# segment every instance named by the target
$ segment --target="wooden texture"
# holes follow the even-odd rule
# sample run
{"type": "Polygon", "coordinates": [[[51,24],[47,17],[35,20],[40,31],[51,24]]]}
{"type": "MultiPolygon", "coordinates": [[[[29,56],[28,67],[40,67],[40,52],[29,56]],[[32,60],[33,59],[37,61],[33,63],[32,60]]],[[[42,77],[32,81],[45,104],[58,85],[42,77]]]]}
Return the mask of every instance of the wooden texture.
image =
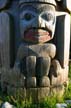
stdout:
{"type": "MultiPolygon", "coordinates": [[[[22,12],[24,11],[23,3],[26,2],[30,1],[30,2],[34,1],[35,2],[37,1],[48,2],[55,6],[55,0],[4,0],[0,0],[0,55],[2,68],[0,68],[1,74],[1,87],[4,88],[6,87],[7,89],[7,94],[8,92],[11,96],[12,94],[16,95],[18,94],[24,98],[26,102],[26,98],[29,100],[31,97],[33,101],[36,102],[44,98],[50,94],[52,92],[56,93],[57,92],[59,96],[59,92],[60,90],[61,89],[62,92],[62,88],[61,88],[59,89],[58,87],[63,86],[68,80],[68,70],[69,52],[70,32],[70,16],[71,15],[67,14],[68,10],[70,11],[69,6],[70,1],[69,3],[67,0],[57,0],[58,2],[62,1],[62,5],[61,3],[58,3],[57,8],[59,12],[58,11],[56,26],[56,31],[54,37],[55,44],[53,41],[54,40],[41,44],[34,44],[28,42],[24,42],[21,37],[21,33],[19,33],[21,29],[24,30],[23,28],[20,28],[20,14],[21,14],[19,10],[21,8],[22,12]],[[7,5],[8,3],[8,1],[11,1],[11,5],[7,5]],[[20,7],[19,2],[19,1],[22,3],[22,7],[20,7]],[[61,12],[62,11],[66,11],[66,13],[61,12]],[[7,8],[5,7],[10,6],[7,8]],[[14,28],[14,32],[13,30],[14,28]],[[14,34],[15,32],[15,36],[14,34]],[[52,66],[52,70],[51,68],[52,66]]],[[[34,25],[38,24],[37,20],[35,21],[33,21],[33,23],[31,27],[35,27],[34,25]]],[[[48,11],[49,7],[49,4],[47,3],[48,5],[46,10],[48,11]]],[[[36,2],[36,6],[34,6],[35,4],[34,2],[33,5],[35,8],[38,4],[36,2]]],[[[42,22],[42,26],[43,25],[46,23],[42,22]]],[[[44,12],[45,11],[41,12],[44,13],[44,12]]],[[[37,26],[36,26],[37,28],[39,27],[37,26]]],[[[2,89],[5,90],[6,90],[6,89],[2,89]]]]}
{"type": "Polygon", "coordinates": [[[0,9],[4,9],[2,8],[6,7],[7,3],[8,5],[9,0],[0,0],[0,9]]]}
{"type": "Polygon", "coordinates": [[[28,78],[29,77],[31,77],[29,76],[34,77],[36,74],[36,56],[28,56],[26,60],[27,68],[26,66],[27,70],[26,68],[27,72],[28,73],[26,73],[28,78]]]}
{"type": "Polygon", "coordinates": [[[37,77],[48,76],[51,62],[50,57],[44,58],[46,57],[38,57],[36,63],[37,61],[36,66],[36,75],[37,77]]]}
{"type": "Polygon", "coordinates": [[[70,13],[71,11],[71,0],[56,0],[59,4],[60,2],[60,4],[65,11],[67,11],[67,9],[70,13]]]}
{"type": "Polygon", "coordinates": [[[14,61],[12,60],[14,60],[13,55],[14,57],[14,43],[13,36],[15,35],[12,35],[12,27],[11,22],[12,20],[10,18],[9,14],[8,14],[4,12],[0,13],[0,48],[1,58],[1,62],[3,67],[8,67],[12,66],[14,61]]]}
{"type": "Polygon", "coordinates": [[[63,68],[67,67],[69,62],[69,56],[70,42],[70,15],[64,12],[58,12],[57,15],[57,20],[56,31],[56,35],[55,33],[56,37],[56,42],[55,43],[57,48],[56,59],[58,59],[60,63],[63,68]]]}
{"type": "Polygon", "coordinates": [[[19,4],[20,3],[21,4],[27,2],[40,2],[45,3],[49,3],[53,5],[56,5],[55,0],[20,0],[19,4]]]}

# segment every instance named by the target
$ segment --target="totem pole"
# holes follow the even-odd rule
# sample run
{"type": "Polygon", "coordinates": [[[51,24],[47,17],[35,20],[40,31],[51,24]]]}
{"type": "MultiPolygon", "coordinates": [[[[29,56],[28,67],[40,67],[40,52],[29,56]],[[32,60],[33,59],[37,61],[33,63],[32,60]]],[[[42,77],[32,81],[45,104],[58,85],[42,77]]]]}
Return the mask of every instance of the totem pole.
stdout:
{"type": "Polygon", "coordinates": [[[69,5],[68,2],[71,4],[71,2],[65,0],[66,1],[58,0],[14,0],[8,3],[7,4],[8,0],[4,0],[7,2],[5,2],[1,0],[0,5],[0,11],[1,9],[0,16],[0,47],[1,69],[1,84],[2,90],[7,90],[7,93],[14,94],[20,94],[24,99],[32,97],[35,102],[44,98],[52,93],[55,94],[59,93],[62,95],[64,91],[64,86],[67,86],[68,80],[68,64],[69,60],[70,30],[70,10],[71,10],[69,5]]]}

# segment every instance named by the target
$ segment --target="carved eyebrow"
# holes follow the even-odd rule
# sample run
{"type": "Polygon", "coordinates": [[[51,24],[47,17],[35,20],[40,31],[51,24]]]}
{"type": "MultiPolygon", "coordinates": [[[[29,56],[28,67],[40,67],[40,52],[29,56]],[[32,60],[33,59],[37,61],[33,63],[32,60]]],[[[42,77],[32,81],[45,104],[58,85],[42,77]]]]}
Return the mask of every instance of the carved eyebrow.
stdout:
{"type": "Polygon", "coordinates": [[[21,11],[25,10],[23,11],[28,10],[30,9],[31,11],[35,11],[36,13],[36,9],[37,8],[33,7],[33,5],[23,5],[22,7],[21,5],[20,11],[21,11]]]}
{"type": "Polygon", "coordinates": [[[53,6],[45,4],[46,5],[43,5],[36,9],[40,12],[47,11],[55,11],[55,8],[53,6]]]}
{"type": "Polygon", "coordinates": [[[31,11],[40,12],[38,13],[45,11],[45,10],[50,11],[55,11],[55,10],[54,6],[47,4],[39,4],[41,5],[32,3],[29,4],[30,3],[26,4],[25,4],[21,6],[21,12],[23,10],[30,9],[31,11]]]}
{"type": "Polygon", "coordinates": [[[54,6],[47,4],[39,4],[41,5],[37,4],[38,5],[34,4],[36,5],[32,4],[35,8],[40,9],[46,9],[51,10],[49,9],[54,10],[54,6]]]}

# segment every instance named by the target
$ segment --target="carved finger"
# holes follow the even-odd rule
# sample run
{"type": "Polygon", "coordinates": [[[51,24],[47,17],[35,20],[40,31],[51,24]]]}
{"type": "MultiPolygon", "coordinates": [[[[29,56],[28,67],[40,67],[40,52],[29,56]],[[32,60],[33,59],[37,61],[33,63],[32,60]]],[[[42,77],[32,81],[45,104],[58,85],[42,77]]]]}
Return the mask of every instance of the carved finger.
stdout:
{"type": "Polygon", "coordinates": [[[36,77],[27,77],[26,82],[27,87],[29,88],[36,87],[36,77]]]}
{"type": "Polygon", "coordinates": [[[36,56],[29,56],[27,57],[26,58],[26,65],[27,73],[27,77],[31,76],[34,77],[35,75],[36,68],[35,70],[36,66],[36,56]]]}
{"type": "Polygon", "coordinates": [[[49,73],[50,65],[50,61],[51,63],[50,57],[38,57],[36,63],[36,76],[38,77],[47,76],[49,73]]]}
{"type": "Polygon", "coordinates": [[[42,77],[37,79],[37,85],[40,87],[49,87],[50,86],[50,82],[49,77],[45,76],[42,77]]]}

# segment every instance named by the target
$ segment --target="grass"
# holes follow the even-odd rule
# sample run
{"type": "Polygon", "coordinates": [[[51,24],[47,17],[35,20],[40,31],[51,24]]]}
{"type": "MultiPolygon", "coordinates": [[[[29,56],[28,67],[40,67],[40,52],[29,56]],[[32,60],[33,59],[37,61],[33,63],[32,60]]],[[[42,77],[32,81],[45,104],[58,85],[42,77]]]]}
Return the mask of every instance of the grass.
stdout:
{"type": "Polygon", "coordinates": [[[70,99],[71,101],[71,63],[69,66],[69,76],[68,74],[69,79],[69,83],[68,87],[65,92],[64,94],[64,98],[65,100],[68,99],[69,100],[70,99]]]}
{"type": "Polygon", "coordinates": [[[69,66],[69,77],[71,80],[71,63],[69,66]]]}
{"type": "Polygon", "coordinates": [[[41,103],[35,104],[31,102],[33,101],[27,101],[26,99],[26,102],[22,100],[18,100],[16,99],[12,96],[4,96],[6,97],[2,96],[0,99],[0,103],[7,102],[8,102],[16,106],[16,108],[55,108],[56,100],[56,98],[49,99],[52,97],[48,98],[44,99],[46,100],[39,102],[41,103]]]}
{"type": "MultiPolygon", "coordinates": [[[[12,97],[14,96],[9,96],[6,94],[4,94],[1,90],[0,93],[0,103],[6,102],[6,101],[11,103],[12,104],[16,106],[16,108],[55,108],[57,102],[61,102],[62,103],[63,102],[64,104],[65,100],[71,100],[71,80],[69,81],[69,85],[65,92],[63,97],[59,100],[55,97],[57,96],[52,96],[54,97],[50,96],[49,98],[47,97],[42,101],[40,103],[36,104],[32,103],[32,99],[30,97],[30,101],[27,100],[25,101],[18,98],[12,97]]],[[[70,64],[69,71],[69,79],[71,79],[71,65],[70,64]]],[[[68,108],[71,108],[71,104],[70,105],[69,103],[68,108]]]]}

